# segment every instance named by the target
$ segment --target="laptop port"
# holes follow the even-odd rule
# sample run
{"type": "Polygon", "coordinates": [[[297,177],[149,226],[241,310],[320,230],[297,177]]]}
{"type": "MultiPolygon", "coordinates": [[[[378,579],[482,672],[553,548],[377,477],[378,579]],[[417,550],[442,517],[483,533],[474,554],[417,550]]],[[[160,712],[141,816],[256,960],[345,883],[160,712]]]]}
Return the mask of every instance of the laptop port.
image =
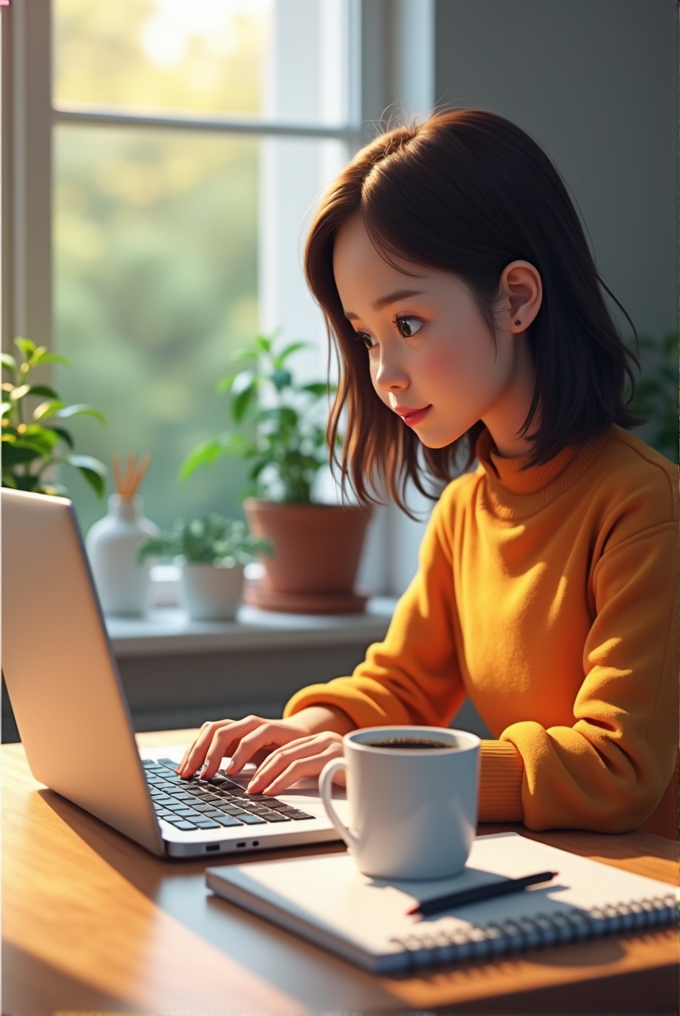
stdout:
{"type": "Polygon", "coordinates": [[[256,847],[259,846],[259,840],[254,840],[256,841],[252,841],[252,847],[256,847]]]}
{"type": "Polygon", "coordinates": [[[244,841],[240,842],[239,842],[236,844],[237,848],[245,848],[246,846],[246,842],[244,841]]]}
{"type": "Polygon", "coordinates": [[[217,851],[221,848],[219,843],[215,844],[212,844],[206,845],[205,850],[206,848],[206,852],[217,851]]]}

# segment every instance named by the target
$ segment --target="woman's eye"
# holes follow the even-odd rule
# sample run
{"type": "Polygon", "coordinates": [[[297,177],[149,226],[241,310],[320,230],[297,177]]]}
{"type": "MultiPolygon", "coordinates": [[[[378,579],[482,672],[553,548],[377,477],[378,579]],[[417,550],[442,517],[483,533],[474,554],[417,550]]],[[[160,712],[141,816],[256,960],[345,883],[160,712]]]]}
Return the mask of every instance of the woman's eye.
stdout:
{"type": "Polygon", "coordinates": [[[406,316],[398,316],[395,320],[396,325],[402,337],[412,337],[420,330],[423,324],[423,321],[417,317],[404,315],[406,316]]]}
{"type": "Polygon", "coordinates": [[[361,342],[369,349],[373,348],[376,344],[375,340],[372,336],[365,332],[356,332],[356,341],[361,342]]]}

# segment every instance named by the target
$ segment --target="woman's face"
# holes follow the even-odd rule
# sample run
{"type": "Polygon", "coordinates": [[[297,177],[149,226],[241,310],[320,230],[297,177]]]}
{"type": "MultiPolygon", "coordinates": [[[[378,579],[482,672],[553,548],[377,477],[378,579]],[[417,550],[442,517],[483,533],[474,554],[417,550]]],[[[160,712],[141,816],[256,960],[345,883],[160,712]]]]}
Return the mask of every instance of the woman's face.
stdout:
{"type": "Polygon", "coordinates": [[[481,419],[486,424],[501,455],[515,456],[527,453],[532,445],[517,433],[527,415],[535,386],[535,371],[523,330],[540,307],[540,276],[527,262],[515,262],[505,270],[500,284],[509,290],[502,294],[497,316],[496,341],[480,314],[468,288],[455,276],[394,259],[404,272],[388,264],[375,249],[359,217],[342,227],[335,240],[333,265],[336,284],[346,316],[357,334],[356,340],[366,345],[372,383],[381,400],[410,426],[425,445],[434,449],[450,444],[481,419]],[[520,332],[513,322],[525,312],[520,332]]]}

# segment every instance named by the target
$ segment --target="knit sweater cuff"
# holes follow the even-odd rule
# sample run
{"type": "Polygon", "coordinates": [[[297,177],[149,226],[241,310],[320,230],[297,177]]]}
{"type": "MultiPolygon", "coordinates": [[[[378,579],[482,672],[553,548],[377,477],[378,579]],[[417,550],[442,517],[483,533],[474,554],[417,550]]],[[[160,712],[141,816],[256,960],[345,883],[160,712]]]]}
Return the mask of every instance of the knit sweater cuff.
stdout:
{"type": "Polygon", "coordinates": [[[521,793],[524,770],[523,758],[513,744],[504,741],[490,740],[481,740],[480,773],[479,822],[521,822],[524,816],[521,793]]]}

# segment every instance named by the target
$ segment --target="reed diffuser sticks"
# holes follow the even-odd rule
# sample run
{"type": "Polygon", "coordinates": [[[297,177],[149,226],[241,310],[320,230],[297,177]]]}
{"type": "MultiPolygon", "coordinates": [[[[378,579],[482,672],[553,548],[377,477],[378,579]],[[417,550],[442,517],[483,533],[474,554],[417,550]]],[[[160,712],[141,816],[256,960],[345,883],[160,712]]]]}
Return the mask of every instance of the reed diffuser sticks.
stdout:
{"type": "Polygon", "coordinates": [[[137,493],[151,461],[151,455],[146,453],[137,460],[133,452],[128,453],[126,461],[125,472],[122,471],[120,457],[117,452],[112,452],[113,473],[116,490],[122,501],[132,501],[137,493]]]}

